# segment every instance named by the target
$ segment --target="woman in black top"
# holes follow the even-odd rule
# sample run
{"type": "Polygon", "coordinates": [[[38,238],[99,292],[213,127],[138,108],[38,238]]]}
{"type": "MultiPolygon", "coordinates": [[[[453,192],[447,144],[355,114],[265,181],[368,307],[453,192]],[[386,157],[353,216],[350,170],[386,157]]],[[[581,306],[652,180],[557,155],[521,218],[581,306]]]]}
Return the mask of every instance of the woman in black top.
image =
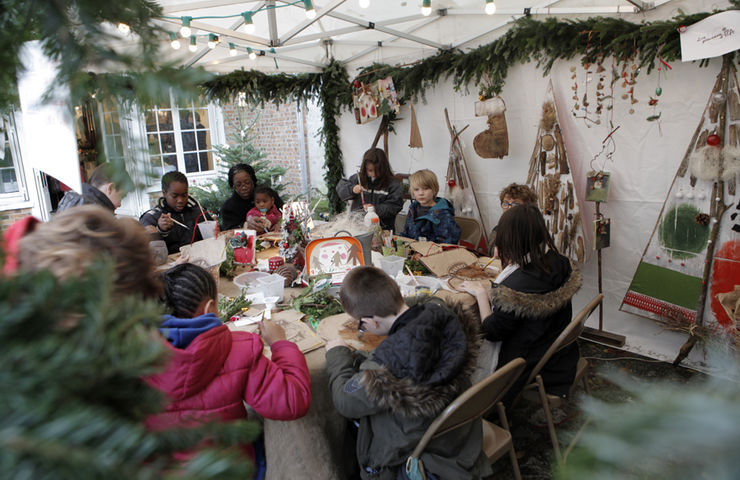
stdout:
{"type": "Polygon", "coordinates": [[[394,176],[385,153],[382,149],[375,148],[365,151],[359,173],[351,176],[347,179],[340,180],[336,188],[337,193],[342,201],[352,201],[351,210],[366,210],[372,205],[380,219],[381,227],[386,230],[394,229],[396,216],[403,206],[402,189],[400,181],[394,176]]]}
{"type": "MultiPolygon", "coordinates": [[[[247,213],[255,206],[254,201],[254,191],[257,184],[257,178],[254,169],[249,165],[242,162],[231,167],[228,172],[228,181],[229,185],[233,190],[231,197],[225,201],[220,210],[220,220],[222,230],[228,230],[243,227],[246,221],[247,213]]],[[[262,225],[259,224],[263,221],[259,216],[249,220],[255,223],[248,225],[249,228],[256,229],[262,225]]],[[[279,209],[283,207],[283,202],[278,195],[275,199],[275,206],[279,209]]]]}

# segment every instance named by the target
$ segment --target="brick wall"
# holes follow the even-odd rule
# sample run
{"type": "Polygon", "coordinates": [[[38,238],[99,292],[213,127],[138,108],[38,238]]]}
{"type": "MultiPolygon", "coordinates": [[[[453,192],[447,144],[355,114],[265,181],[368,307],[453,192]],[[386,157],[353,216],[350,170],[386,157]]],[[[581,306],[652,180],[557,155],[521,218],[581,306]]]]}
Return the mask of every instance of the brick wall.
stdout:
{"type": "Polygon", "coordinates": [[[301,155],[301,141],[305,146],[306,136],[304,108],[299,113],[297,103],[289,103],[276,106],[270,103],[263,106],[247,107],[240,107],[233,103],[222,106],[226,138],[228,143],[233,143],[233,137],[239,124],[237,117],[239,111],[246,125],[250,125],[255,118],[259,117],[253,128],[253,142],[255,146],[266,154],[268,160],[287,169],[283,182],[286,186],[285,191],[289,196],[293,196],[305,193],[301,173],[302,169],[306,169],[306,148],[301,155]],[[303,125],[299,126],[299,118],[303,125]]]}
{"type": "Polygon", "coordinates": [[[31,214],[31,207],[14,210],[8,210],[0,212],[0,232],[5,231],[6,228],[12,224],[17,220],[31,214]]]}

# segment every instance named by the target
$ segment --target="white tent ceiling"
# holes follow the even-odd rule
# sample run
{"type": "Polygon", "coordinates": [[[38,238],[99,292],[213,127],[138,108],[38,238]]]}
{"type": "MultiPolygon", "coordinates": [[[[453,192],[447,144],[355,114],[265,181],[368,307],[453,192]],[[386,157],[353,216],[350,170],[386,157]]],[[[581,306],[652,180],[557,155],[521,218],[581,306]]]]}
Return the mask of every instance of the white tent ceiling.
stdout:
{"type": "Polygon", "coordinates": [[[274,72],[320,71],[332,56],[346,63],[351,73],[355,68],[377,62],[394,64],[414,61],[451,48],[466,51],[491,41],[504,33],[512,22],[525,14],[525,7],[534,18],[559,17],[617,16],[639,23],[660,7],[662,19],[677,14],[670,6],[671,0],[495,0],[497,11],[492,16],[484,13],[485,0],[431,0],[432,13],[428,16],[421,15],[421,0],[371,0],[368,8],[361,8],[358,0],[317,0],[313,2],[317,14],[314,19],[307,19],[303,1],[289,0],[244,1],[230,0],[204,0],[200,1],[160,0],[166,17],[161,22],[166,29],[177,33],[182,23],[181,17],[192,17],[191,25],[197,44],[195,53],[188,50],[188,39],[180,38],[181,48],[177,50],[167,47],[166,54],[186,65],[198,65],[215,72],[224,73],[243,68],[274,72]],[[243,31],[243,12],[253,12],[254,32],[250,35],[243,31]],[[209,32],[218,35],[220,41],[214,50],[207,46],[209,32]],[[249,58],[247,46],[259,55],[253,60],[249,58]],[[230,43],[236,47],[236,55],[230,55],[230,43]]]}

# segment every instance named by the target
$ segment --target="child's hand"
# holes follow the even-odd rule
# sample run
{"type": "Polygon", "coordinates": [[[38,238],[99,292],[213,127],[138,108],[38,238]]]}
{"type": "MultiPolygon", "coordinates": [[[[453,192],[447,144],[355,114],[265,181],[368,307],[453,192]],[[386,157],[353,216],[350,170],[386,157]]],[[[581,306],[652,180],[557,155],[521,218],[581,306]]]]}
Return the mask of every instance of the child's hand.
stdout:
{"type": "Polygon", "coordinates": [[[282,326],[268,319],[263,319],[259,324],[262,339],[269,345],[272,345],[275,341],[282,340],[286,340],[286,336],[285,331],[282,326]]]}
{"type": "Polygon", "coordinates": [[[354,194],[358,194],[362,191],[362,187],[358,184],[353,187],[352,191],[354,194]]]}
{"type": "Polygon", "coordinates": [[[331,340],[327,342],[326,343],[325,347],[326,351],[333,349],[331,348],[340,347],[349,347],[346,343],[341,337],[337,337],[337,338],[331,340]]]}
{"type": "Polygon", "coordinates": [[[173,227],[174,223],[169,213],[163,213],[158,220],[158,226],[161,231],[169,231],[173,227]]]}
{"type": "Polygon", "coordinates": [[[472,295],[477,298],[482,296],[487,297],[488,294],[486,289],[481,282],[477,281],[466,280],[460,284],[459,289],[472,295]]]}

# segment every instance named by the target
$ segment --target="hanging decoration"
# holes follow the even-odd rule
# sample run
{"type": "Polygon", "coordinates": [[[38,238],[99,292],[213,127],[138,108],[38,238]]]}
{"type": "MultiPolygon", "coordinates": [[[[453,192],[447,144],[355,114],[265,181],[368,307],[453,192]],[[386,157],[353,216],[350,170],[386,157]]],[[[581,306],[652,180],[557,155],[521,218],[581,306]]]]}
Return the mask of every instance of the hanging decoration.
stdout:
{"type": "Polygon", "coordinates": [[[364,124],[376,119],[380,116],[400,113],[400,106],[392,79],[390,76],[368,84],[355,80],[352,85],[353,89],[352,94],[356,124],[364,124]]]}
{"type": "Polygon", "coordinates": [[[736,190],[737,177],[740,173],[740,92],[731,55],[726,55],[702,116],[672,183],[652,235],[646,247],[620,309],[647,317],[689,333],[689,339],[678,354],[675,364],[683,360],[699,337],[698,328],[735,330],[738,326],[727,314],[716,295],[734,290],[734,285],[740,285],[740,270],[736,267],[740,259],[740,240],[736,237],[740,227],[738,215],[740,204],[736,190]],[[726,212],[735,207],[735,212],[726,212]]]}
{"type": "Polygon", "coordinates": [[[446,107],[444,111],[446,124],[451,137],[448,168],[446,178],[446,198],[452,202],[455,209],[455,215],[473,218],[480,224],[481,234],[479,238],[471,239],[460,239],[460,244],[477,251],[482,254],[487,254],[487,237],[485,227],[467,166],[459,136],[470,125],[467,125],[458,131],[450,122],[446,107]]]}
{"type": "Polygon", "coordinates": [[[410,104],[411,114],[411,120],[409,148],[423,148],[423,144],[419,128],[415,111],[413,104],[410,104]]]}
{"type": "Polygon", "coordinates": [[[473,145],[476,152],[482,158],[502,158],[508,154],[508,131],[505,116],[506,107],[502,98],[498,96],[491,98],[486,98],[484,94],[480,94],[480,101],[475,103],[475,116],[487,116],[488,129],[478,134],[474,139],[473,145]]]}
{"type": "Polygon", "coordinates": [[[527,183],[537,193],[539,206],[556,246],[562,254],[579,263],[585,261],[585,248],[580,205],[577,199],[558,116],[553,93],[552,80],[548,84],[545,103],[542,108],[542,116],[531,160],[527,183]]]}

